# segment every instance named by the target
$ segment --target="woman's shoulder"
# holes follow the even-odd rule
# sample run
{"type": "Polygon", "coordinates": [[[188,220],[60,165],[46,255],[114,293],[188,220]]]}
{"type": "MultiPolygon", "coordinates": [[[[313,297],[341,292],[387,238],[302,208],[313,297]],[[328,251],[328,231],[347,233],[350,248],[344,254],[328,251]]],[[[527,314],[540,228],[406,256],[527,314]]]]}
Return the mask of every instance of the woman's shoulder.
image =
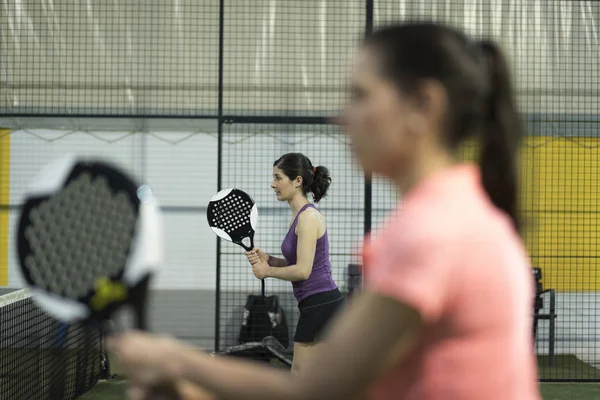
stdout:
{"type": "Polygon", "coordinates": [[[310,223],[314,222],[321,223],[321,221],[325,219],[324,218],[323,216],[317,208],[313,206],[309,206],[311,207],[308,207],[299,214],[298,218],[298,222],[310,223]]]}
{"type": "Polygon", "coordinates": [[[297,230],[302,229],[310,229],[314,228],[320,230],[321,228],[326,229],[325,219],[319,211],[314,207],[307,207],[303,212],[299,214],[297,222],[297,230]]]}

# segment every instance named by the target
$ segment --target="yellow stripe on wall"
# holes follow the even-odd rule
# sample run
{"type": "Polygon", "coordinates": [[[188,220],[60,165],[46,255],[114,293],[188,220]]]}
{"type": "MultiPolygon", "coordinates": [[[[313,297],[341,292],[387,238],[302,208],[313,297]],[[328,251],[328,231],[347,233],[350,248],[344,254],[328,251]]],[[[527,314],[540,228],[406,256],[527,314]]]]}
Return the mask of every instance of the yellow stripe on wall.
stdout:
{"type": "Polygon", "coordinates": [[[561,291],[579,292],[600,290],[600,138],[596,137],[583,138],[579,137],[528,137],[524,144],[525,162],[530,173],[525,179],[529,180],[530,186],[524,190],[525,199],[524,206],[533,225],[531,231],[525,239],[534,265],[542,268],[545,286],[561,291]]]}
{"type": "MultiPolygon", "coordinates": [[[[5,129],[0,129],[0,205],[4,206],[9,204],[10,198],[10,131],[5,129]]],[[[8,265],[9,219],[8,208],[0,208],[0,286],[8,286],[8,265]]]]}

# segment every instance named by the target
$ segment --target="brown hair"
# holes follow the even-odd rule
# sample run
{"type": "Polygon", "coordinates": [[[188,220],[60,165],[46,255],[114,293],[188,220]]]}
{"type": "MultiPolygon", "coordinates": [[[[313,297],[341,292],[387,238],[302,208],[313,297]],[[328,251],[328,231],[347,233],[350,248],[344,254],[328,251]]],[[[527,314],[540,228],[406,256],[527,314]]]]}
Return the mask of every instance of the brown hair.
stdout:
{"type": "Polygon", "coordinates": [[[302,189],[304,196],[310,191],[313,195],[313,201],[317,203],[326,196],[331,182],[331,178],[328,169],[322,166],[314,167],[308,157],[300,153],[289,153],[282,156],[274,162],[273,167],[279,168],[288,178],[292,180],[299,176],[302,177],[302,189]]]}
{"type": "Polygon", "coordinates": [[[438,24],[426,23],[410,23],[383,28],[366,39],[365,44],[374,50],[378,60],[381,74],[395,83],[403,93],[418,97],[420,85],[424,80],[436,80],[446,89],[449,100],[445,123],[444,142],[451,150],[455,150],[467,138],[480,134],[481,141],[480,165],[482,173],[482,183],[493,204],[508,214],[517,230],[522,226],[517,209],[518,186],[517,157],[522,131],[519,115],[516,110],[509,70],[503,54],[495,44],[489,41],[475,42],[455,29],[438,24]]]}

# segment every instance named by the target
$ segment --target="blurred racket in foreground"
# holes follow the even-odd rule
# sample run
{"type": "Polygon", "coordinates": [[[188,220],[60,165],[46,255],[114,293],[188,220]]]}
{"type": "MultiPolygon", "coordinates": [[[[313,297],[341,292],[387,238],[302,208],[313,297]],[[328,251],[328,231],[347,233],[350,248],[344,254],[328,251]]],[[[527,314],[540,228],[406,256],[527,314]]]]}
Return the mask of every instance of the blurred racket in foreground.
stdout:
{"type": "Polygon", "coordinates": [[[100,160],[81,159],[74,156],[66,156],[55,161],[41,170],[30,186],[20,216],[17,242],[20,267],[38,305],[54,317],[67,323],[86,322],[105,323],[120,306],[131,305],[135,314],[135,324],[138,329],[147,330],[146,303],[149,280],[163,259],[162,221],[156,200],[148,186],[138,184],[123,171],[100,160]]]}

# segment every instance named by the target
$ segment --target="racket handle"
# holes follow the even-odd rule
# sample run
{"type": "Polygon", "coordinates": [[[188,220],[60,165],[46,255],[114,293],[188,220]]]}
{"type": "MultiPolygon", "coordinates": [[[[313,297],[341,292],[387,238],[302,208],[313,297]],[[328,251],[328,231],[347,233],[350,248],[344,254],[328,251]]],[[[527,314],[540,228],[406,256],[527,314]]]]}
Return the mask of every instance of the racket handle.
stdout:
{"type": "Polygon", "coordinates": [[[140,330],[144,331],[148,331],[147,314],[146,309],[144,308],[140,308],[142,309],[137,310],[136,316],[137,328],[140,330]]]}
{"type": "MultiPolygon", "coordinates": [[[[265,283],[264,279],[261,279],[261,295],[263,299],[265,296],[265,283]]],[[[247,251],[251,251],[254,250],[253,233],[250,237],[251,241],[251,245],[250,248],[247,249],[247,251]]],[[[243,247],[243,244],[242,245],[243,247]]]]}
{"type": "Polygon", "coordinates": [[[136,328],[143,331],[148,331],[147,311],[148,289],[149,289],[150,275],[147,275],[137,284],[135,288],[131,293],[131,304],[135,312],[136,324],[136,328]]]}

